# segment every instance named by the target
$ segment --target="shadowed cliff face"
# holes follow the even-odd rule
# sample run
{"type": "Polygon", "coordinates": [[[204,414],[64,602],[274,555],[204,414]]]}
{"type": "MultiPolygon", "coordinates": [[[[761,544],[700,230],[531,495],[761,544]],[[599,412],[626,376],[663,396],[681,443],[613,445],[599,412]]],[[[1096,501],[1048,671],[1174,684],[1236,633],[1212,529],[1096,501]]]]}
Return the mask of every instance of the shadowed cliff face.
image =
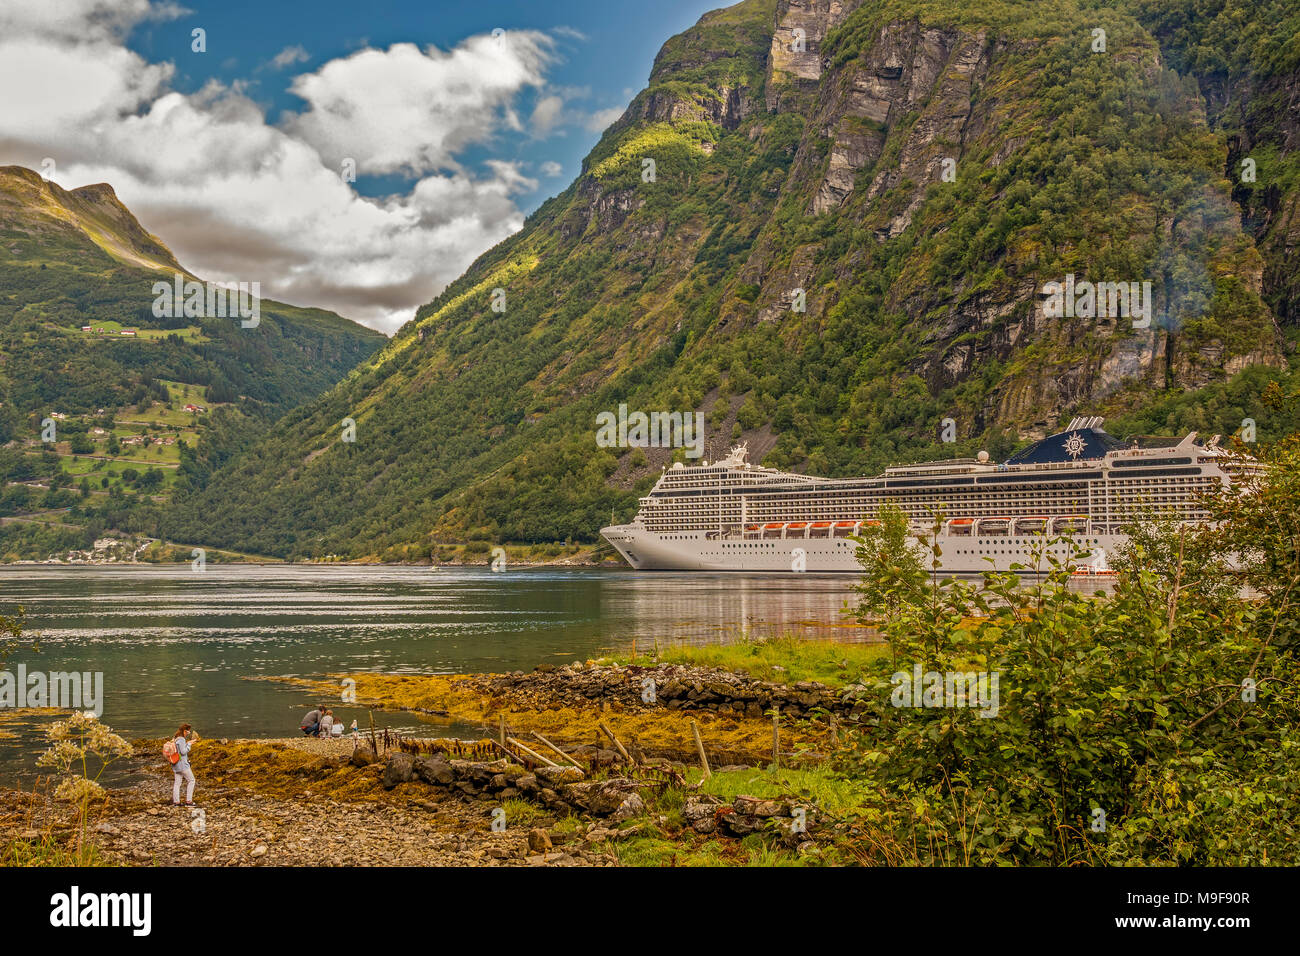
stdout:
{"type": "Polygon", "coordinates": [[[630,514],[635,497],[673,456],[672,448],[606,449],[593,444],[594,416],[618,406],[706,413],[706,459],[745,437],[775,465],[840,476],[1044,434],[1072,414],[1131,413],[1165,397],[1219,383],[1246,366],[1283,364],[1278,325],[1267,300],[1269,262],[1243,224],[1225,168],[1229,146],[1207,122],[1206,101],[1194,79],[1170,69],[1157,39],[1124,9],[1080,11],[1071,0],[1006,0],[969,10],[936,0],[750,0],[712,13],[664,45],[644,89],[586,158],[581,176],[430,304],[368,366],[305,412],[294,430],[227,475],[206,513],[264,499],[225,540],[270,553],[423,556],[440,536],[520,540],[591,539],[613,511],[630,514]],[[1150,322],[1086,311],[1050,318],[1043,288],[1070,275],[1082,283],[1150,283],[1150,322]],[[375,444],[367,455],[336,454],[337,421],[349,414],[375,444]],[[937,443],[938,422],[956,419],[960,446],[937,443]],[[283,511],[315,523],[291,543],[283,511]],[[335,494],[350,502],[347,510],[322,503],[335,494]]]}
{"type": "Polygon", "coordinates": [[[1233,183],[1232,198],[1240,208],[1243,226],[1252,236],[1263,257],[1260,291],[1281,325],[1292,330],[1300,325],[1300,269],[1295,268],[1295,257],[1300,248],[1300,45],[1300,8],[1288,0],[1127,0],[1126,5],[1158,41],[1172,67],[1196,77],[1205,102],[1208,124],[1222,135],[1227,148],[1224,176],[1233,183]]]}
{"type": "Polygon", "coordinates": [[[1282,325],[1300,328],[1300,199],[1296,176],[1300,171],[1300,72],[1293,71],[1269,76],[1242,76],[1232,84],[1233,95],[1212,121],[1227,135],[1229,150],[1226,174],[1237,180],[1232,195],[1241,208],[1244,227],[1251,233],[1264,258],[1260,291],[1282,325]],[[1254,161],[1255,182],[1242,182],[1243,164],[1254,161]],[[1262,176],[1258,167],[1262,161],[1265,167],[1262,176]]]}

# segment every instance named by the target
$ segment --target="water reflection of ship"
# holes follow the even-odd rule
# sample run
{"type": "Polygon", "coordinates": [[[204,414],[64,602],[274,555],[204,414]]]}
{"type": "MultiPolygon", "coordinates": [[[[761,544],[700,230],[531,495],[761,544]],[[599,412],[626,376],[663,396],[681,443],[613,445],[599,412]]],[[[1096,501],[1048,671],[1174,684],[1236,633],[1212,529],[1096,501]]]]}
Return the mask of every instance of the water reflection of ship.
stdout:
{"type": "Polygon", "coordinates": [[[845,615],[845,603],[856,604],[851,582],[833,578],[804,577],[783,580],[770,577],[720,576],[678,575],[670,582],[661,577],[637,580],[631,596],[632,616],[650,636],[696,643],[754,638],[770,638],[789,632],[803,636],[852,641],[875,639],[875,631],[862,627],[851,614],[845,615]]]}

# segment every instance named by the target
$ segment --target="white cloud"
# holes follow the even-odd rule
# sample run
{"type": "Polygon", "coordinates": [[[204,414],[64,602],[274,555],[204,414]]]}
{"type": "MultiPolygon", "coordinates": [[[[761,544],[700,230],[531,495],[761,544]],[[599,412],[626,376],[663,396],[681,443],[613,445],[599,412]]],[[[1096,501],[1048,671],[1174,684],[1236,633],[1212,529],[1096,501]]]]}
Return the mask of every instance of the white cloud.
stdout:
{"type": "Polygon", "coordinates": [[[559,95],[549,95],[540,98],[535,105],[530,122],[534,136],[541,138],[549,134],[556,126],[560,120],[563,109],[564,101],[559,95]]]}
{"type": "Polygon", "coordinates": [[[522,128],[513,110],[513,98],[525,88],[542,86],[551,41],[545,35],[529,31],[509,31],[498,37],[476,35],[447,53],[432,46],[422,50],[412,44],[396,44],[385,51],[369,49],[327,63],[315,72],[296,77],[290,89],[308,103],[308,109],[287,121],[287,130],[314,146],[330,164],[346,156],[355,157],[365,173],[420,173],[456,168],[454,155],[469,145],[488,142],[501,127],[522,128]]]}
{"type": "Polygon", "coordinates": [[[286,47],[270,60],[270,66],[275,69],[282,69],[299,63],[306,62],[309,58],[309,54],[303,46],[294,44],[286,47]]]}
{"type": "Polygon", "coordinates": [[[586,35],[575,28],[563,25],[552,28],[551,32],[557,36],[565,37],[565,38],[577,41],[585,41],[588,39],[586,35]]]}
{"type": "Polygon", "coordinates": [[[540,170],[541,175],[548,178],[552,178],[560,176],[563,172],[563,168],[560,163],[553,161],[546,161],[541,164],[540,170]]]}
{"type": "Polygon", "coordinates": [[[585,128],[590,132],[602,132],[611,124],[622,116],[627,107],[612,107],[595,111],[588,115],[585,122],[585,128]]]}
{"type": "MultiPolygon", "coordinates": [[[[386,50],[365,49],[295,79],[292,87],[307,106],[275,127],[241,89],[213,81],[193,95],[171,90],[172,64],[148,62],[121,44],[133,24],[177,15],[178,8],[134,0],[66,0],[62,3],[0,6],[0,88],[24,91],[0,109],[0,163],[15,162],[37,169],[46,155],[57,160],[56,180],[67,188],[108,181],[124,203],[198,275],[218,281],[261,281],[264,294],[300,304],[323,306],[390,332],[488,248],[523,225],[516,197],[539,186],[517,163],[494,160],[466,170],[457,157],[467,145],[488,143],[507,128],[527,132],[515,111],[515,97],[530,88],[543,89],[551,56],[548,37],[527,31],[469,38],[450,51],[399,44],[386,50]],[[338,173],[343,157],[356,158],[360,176],[397,172],[417,177],[408,190],[378,199],[361,198],[338,173]]],[[[547,115],[534,108],[531,125],[536,129],[547,115]]]]}
{"type": "Polygon", "coordinates": [[[132,27],[142,22],[172,20],[191,12],[175,3],[169,2],[152,3],[148,0],[57,0],[57,2],[12,2],[0,6],[0,37],[40,36],[69,43],[98,43],[121,40],[132,27]]]}

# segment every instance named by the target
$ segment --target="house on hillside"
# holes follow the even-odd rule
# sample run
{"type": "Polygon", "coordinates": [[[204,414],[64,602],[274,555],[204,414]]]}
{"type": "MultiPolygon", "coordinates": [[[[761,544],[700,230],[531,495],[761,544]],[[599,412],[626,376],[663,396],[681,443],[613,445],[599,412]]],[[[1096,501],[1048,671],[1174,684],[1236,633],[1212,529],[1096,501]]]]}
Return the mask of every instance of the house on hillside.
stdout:
{"type": "Polygon", "coordinates": [[[205,407],[193,404],[186,404],[184,407],[184,411],[190,413],[206,413],[206,409],[205,407]]]}
{"type": "Polygon", "coordinates": [[[119,334],[123,336],[131,336],[133,337],[137,335],[136,330],[132,329],[122,329],[119,334]]]}

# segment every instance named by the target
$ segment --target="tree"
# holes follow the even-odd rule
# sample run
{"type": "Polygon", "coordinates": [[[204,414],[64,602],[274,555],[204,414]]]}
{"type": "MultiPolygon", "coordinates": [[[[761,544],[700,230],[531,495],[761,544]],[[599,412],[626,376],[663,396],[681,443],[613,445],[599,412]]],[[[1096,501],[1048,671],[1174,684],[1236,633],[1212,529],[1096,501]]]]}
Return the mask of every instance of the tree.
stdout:
{"type": "Polygon", "coordinates": [[[863,580],[853,588],[860,596],[857,615],[863,623],[877,623],[890,620],[899,609],[920,600],[929,593],[927,582],[929,575],[924,563],[924,554],[912,534],[908,516],[898,505],[890,502],[880,508],[875,519],[863,524],[861,535],[853,539],[857,542],[856,558],[864,573],[863,580]]]}
{"type": "Polygon", "coordinates": [[[898,550],[902,525],[896,514],[881,524],[864,556],[881,580],[863,583],[867,592],[893,601],[879,622],[894,653],[863,675],[864,728],[851,734],[852,752],[842,769],[875,803],[859,822],[866,843],[886,862],[1206,865],[1300,862],[1300,764],[1300,670],[1291,647],[1278,637],[1294,615],[1294,516],[1300,512],[1300,461],[1288,443],[1269,456],[1274,465],[1252,493],[1226,496],[1221,505],[1228,527],[1152,524],[1136,534],[1117,562],[1113,591],[1093,598],[1070,588],[1070,566],[1045,552],[1050,574],[1028,584],[1013,573],[986,573],[980,583],[951,579],[926,583],[913,562],[892,560],[886,536],[898,550]],[[1229,563],[1242,560],[1245,579],[1271,587],[1260,601],[1237,592],[1229,563]],[[919,674],[938,676],[937,693],[899,695],[919,674]],[[947,689],[972,686],[964,677],[983,678],[985,691],[974,702],[947,689]],[[1222,548],[1223,541],[1238,542],[1239,553],[1222,548]]]}
{"type": "MultiPolygon", "coordinates": [[[[0,615],[0,663],[2,663],[22,646],[22,635],[26,622],[26,614],[24,606],[18,605],[11,616],[0,615]]],[[[33,650],[39,651],[39,642],[33,639],[32,646],[33,650]]]]}

